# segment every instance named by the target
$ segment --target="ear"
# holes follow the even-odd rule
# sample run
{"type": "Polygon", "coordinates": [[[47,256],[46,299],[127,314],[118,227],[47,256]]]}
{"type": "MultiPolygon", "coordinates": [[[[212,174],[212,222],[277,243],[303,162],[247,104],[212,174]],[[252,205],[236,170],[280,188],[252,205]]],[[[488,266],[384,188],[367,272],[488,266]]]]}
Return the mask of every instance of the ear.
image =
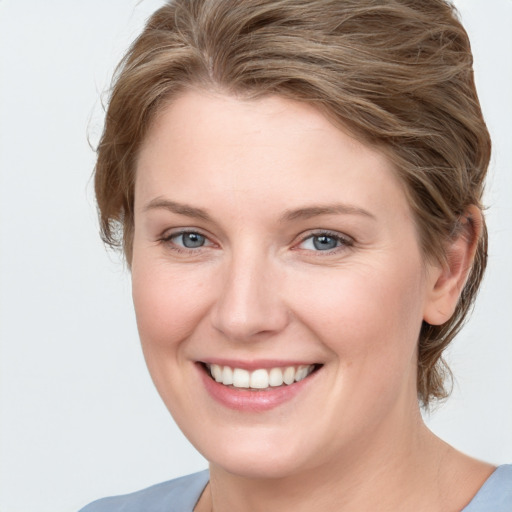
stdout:
{"type": "Polygon", "coordinates": [[[449,241],[446,251],[446,261],[436,266],[430,266],[428,272],[428,294],[425,305],[423,317],[424,321],[432,325],[441,325],[450,319],[456,308],[460,295],[465,284],[474,259],[477,247],[481,235],[483,219],[481,211],[476,205],[472,205],[465,210],[461,219],[458,231],[453,239],[449,241]]]}

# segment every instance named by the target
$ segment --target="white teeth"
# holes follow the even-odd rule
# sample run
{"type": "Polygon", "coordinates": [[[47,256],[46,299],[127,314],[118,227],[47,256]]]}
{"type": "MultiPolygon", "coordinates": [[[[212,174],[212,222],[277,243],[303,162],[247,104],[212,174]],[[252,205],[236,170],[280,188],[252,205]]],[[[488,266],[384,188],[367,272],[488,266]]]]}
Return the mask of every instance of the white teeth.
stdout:
{"type": "Polygon", "coordinates": [[[250,374],[247,370],[236,368],[233,371],[233,386],[240,388],[250,388],[250,374]]]}
{"type": "Polygon", "coordinates": [[[314,365],[302,365],[297,367],[291,366],[284,368],[275,367],[269,370],[265,369],[258,369],[251,372],[247,370],[238,368],[232,368],[228,366],[222,366],[215,364],[207,365],[214,380],[227,386],[231,385],[238,388],[266,389],[270,387],[278,387],[284,384],[289,385],[304,379],[314,370],[314,365]]]}
{"type": "Polygon", "coordinates": [[[226,366],[223,368],[222,375],[222,383],[225,385],[229,385],[233,384],[233,372],[232,368],[226,366]]]}
{"type": "Polygon", "coordinates": [[[266,369],[259,369],[252,372],[250,378],[250,387],[257,389],[264,389],[269,387],[269,375],[266,369]]]}
{"type": "Polygon", "coordinates": [[[297,382],[304,379],[308,374],[308,367],[306,366],[300,366],[297,370],[296,374],[295,375],[295,381],[297,382]]]}
{"type": "Polygon", "coordinates": [[[269,384],[274,387],[281,386],[283,383],[283,373],[281,369],[282,368],[272,368],[269,373],[269,384]]]}
{"type": "Polygon", "coordinates": [[[283,376],[283,380],[285,384],[289,385],[293,383],[295,379],[295,368],[291,366],[285,369],[283,376]]]}
{"type": "Polygon", "coordinates": [[[210,369],[213,377],[217,382],[221,382],[222,380],[222,370],[220,366],[215,364],[213,364],[210,369]]]}

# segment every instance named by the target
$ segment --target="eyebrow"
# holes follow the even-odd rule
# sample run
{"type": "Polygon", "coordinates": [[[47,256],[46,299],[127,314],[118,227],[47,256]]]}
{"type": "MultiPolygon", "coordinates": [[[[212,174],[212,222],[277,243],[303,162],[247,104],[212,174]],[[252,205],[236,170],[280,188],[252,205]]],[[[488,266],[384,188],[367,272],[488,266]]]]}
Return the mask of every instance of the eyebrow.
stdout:
{"type": "MultiPolygon", "coordinates": [[[[313,205],[296,209],[286,210],[280,218],[280,222],[288,222],[298,220],[303,220],[323,215],[360,215],[375,220],[375,216],[367,210],[351,205],[339,203],[328,205],[313,205]]],[[[199,219],[212,223],[212,217],[206,210],[189,205],[184,203],[180,203],[162,198],[158,197],[149,202],[143,209],[143,211],[149,211],[157,209],[163,209],[177,214],[199,219]]]]}
{"type": "Polygon", "coordinates": [[[155,198],[148,203],[143,209],[144,212],[159,209],[163,209],[177,214],[199,219],[210,222],[212,221],[212,217],[206,210],[181,203],[176,202],[161,198],[155,198]]]}
{"type": "Polygon", "coordinates": [[[303,220],[322,215],[337,215],[341,214],[346,215],[358,215],[367,217],[376,221],[376,218],[373,214],[366,210],[355,206],[341,203],[335,203],[337,204],[325,205],[314,205],[297,209],[285,211],[281,218],[281,222],[299,220],[303,220]]]}

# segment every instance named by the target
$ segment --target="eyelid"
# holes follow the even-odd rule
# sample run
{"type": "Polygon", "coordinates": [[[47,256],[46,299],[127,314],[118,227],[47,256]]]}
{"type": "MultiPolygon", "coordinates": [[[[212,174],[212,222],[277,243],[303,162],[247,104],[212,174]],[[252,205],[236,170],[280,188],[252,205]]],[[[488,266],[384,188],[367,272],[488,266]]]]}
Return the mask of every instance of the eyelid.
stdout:
{"type": "MultiPolygon", "coordinates": [[[[298,236],[298,241],[292,244],[292,250],[302,250],[310,252],[316,255],[329,255],[348,248],[354,245],[354,239],[346,234],[327,229],[317,229],[308,231],[298,236]],[[299,246],[309,239],[314,237],[325,236],[336,239],[340,244],[334,248],[323,251],[307,249],[301,249],[299,246]]],[[[158,237],[157,242],[169,245],[174,250],[178,252],[182,251],[189,252],[193,252],[197,253],[206,248],[213,247],[217,245],[212,239],[210,235],[206,233],[201,229],[193,227],[182,227],[166,230],[158,237]],[[206,241],[205,245],[194,248],[188,248],[174,243],[172,239],[188,233],[194,233],[203,236],[206,241]]]]}
{"type": "Polygon", "coordinates": [[[158,235],[158,239],[168,239],[174,236],[186,233],[196,233],[208,238],[211,239],[211,235],[208,232],[201,228],[193,226],[183,226],[169,227],[162,230],[160,235],[158,235]]]}
{"type": "Polygon", "coordinates": [[[212,247],[216,245],[212,240],[210,236],[198,228],[185,227],[184,227],[165,230],[158,238],[156,242],[165,244],[177,252],[184,251],[197,253],[206,248],[212,247]],[[182,235],[192,233],[204,237],[206,241],[205,245],[194,248],[189,248],[177,244],[173,242],[173,239],[182,235]]]}
{"type": "Polygon", "coordinates": [[[306,233],[301,234],[299,240],[294,246],[297,250],[301,250],[299,246],[309,239],[315,237],[325,236],[333,238],[340,242],[340,245],[332,249],[323,251],[315,251],[308,249],[301,249],[309,251],[313,253],[323,253],[324,255],[331,254],[340,250],[345,249],[354,245],[354,239],[349,236],[339,232],[325,229],[319,229],[317,230],[309,231],[306,233]]]}

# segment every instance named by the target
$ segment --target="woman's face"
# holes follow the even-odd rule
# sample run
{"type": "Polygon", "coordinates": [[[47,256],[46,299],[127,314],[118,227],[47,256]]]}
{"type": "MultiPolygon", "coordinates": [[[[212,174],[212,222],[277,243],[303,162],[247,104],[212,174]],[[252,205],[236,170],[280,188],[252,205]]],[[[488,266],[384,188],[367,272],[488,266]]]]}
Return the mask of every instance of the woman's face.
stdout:
{"type": "Polygon", "coordinates": [[[134,303],[145,358],[158,391],[181,429],[210,462],[233,473],[249,476],[282,476],[344,461],[371,447],[375,440],[390,442],[403,435],[408,421],[416,421],[416,345],[422,320],[431,300],[434,277],[422,259],[413,218],[402,188],[385,157],[339,130],[312,106],[275,96],[248,101],[211,93],[193,91],[185,92],[157,116],[139,155],[135,193],[135,229],[132,266],[134,303]]]}

